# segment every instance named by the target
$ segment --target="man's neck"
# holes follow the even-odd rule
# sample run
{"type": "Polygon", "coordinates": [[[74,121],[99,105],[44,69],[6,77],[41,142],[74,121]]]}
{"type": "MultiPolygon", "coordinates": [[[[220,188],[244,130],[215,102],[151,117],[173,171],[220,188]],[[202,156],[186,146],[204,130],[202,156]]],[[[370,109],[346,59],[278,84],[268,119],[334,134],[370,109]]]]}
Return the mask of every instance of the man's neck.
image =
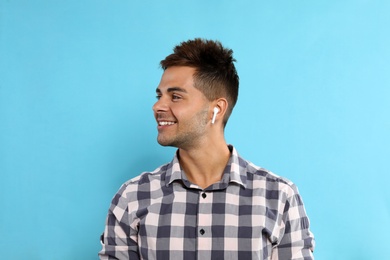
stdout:
{"type": "Polygon", "coordinates": [[[213,142],[203,146],[195,148],[189,149],[179,149],[179,156],[180,164],[186,175],[189,181],[195,184],[204,189],[213,184],[221,180],[223,172],[230,157],[230,151],[225,141],[221,142],[213,142]]]}

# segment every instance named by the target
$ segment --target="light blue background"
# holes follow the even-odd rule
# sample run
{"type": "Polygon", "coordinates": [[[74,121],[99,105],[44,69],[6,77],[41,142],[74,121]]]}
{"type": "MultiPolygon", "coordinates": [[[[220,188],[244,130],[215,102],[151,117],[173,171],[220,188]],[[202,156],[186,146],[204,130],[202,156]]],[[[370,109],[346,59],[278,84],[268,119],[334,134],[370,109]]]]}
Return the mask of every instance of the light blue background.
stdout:
{"type": "Polygon", "coordinates": [[[0,259],[96,259],[100,246],[99,241],[110,200],[122,183],[143,171],[154,169],[172,158],[175,149],[160,147],[156,142],[156,126],[150,109],[155,100],[155,90],[162,72],[157,65],[178,42],[196,37],[218,39],[234,50],[241,82],[239,100],[226,129],[227,142],[234,144],[244,158],[292,180],[297,184],[303,197],[316,239],[316,259],[389,259],[390,207],[389,169],[390,149],[390,1],[361,0],[337,1],[333,0],[311,1],[126,1],[122,0],[46,1],[0,1],[0,259]]]}

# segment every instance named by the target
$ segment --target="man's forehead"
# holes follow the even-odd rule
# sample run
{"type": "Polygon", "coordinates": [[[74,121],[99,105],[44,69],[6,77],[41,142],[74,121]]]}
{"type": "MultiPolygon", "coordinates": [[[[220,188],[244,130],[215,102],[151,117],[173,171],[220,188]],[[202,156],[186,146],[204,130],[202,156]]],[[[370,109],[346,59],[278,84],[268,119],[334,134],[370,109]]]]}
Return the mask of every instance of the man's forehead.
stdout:
{"type": "Polygon", "coordinates": [[[159,92],[164,91],[172,90],[181,91],[187,90],[187,91],[194,86],[194,82],[193,75],[195,73],[195,69],[190,67],[182,66],[177,66],[173,67],[170,67],[165,70],[161,78],[161,80],[158,87],[157,86],[156,92],[159,91],[159,92]]]}
{"type": "Polygon", "coordinates": [[[165,70],[162,76],[162,81],[182,81],[193,80],[193,75],[194,75],[196,71],[195,68],[190,67],[186,66],[173,66],[175,67],[170,67],[165,70]]]}

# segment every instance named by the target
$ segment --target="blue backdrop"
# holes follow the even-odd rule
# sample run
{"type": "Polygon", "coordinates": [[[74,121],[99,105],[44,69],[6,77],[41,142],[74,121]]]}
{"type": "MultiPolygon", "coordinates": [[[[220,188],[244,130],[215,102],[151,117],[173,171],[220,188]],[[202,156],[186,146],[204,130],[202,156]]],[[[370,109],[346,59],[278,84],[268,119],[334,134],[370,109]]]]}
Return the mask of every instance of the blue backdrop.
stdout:
{"type": "Polygon", "coordinates": [[[193,37],[217,39],[234,50],[240,79],[239,101],[226,129],[227,142],[234,144],[245,158],[295,182],[303,196],[317,242],[315,259],[389,259],[390,207],[389,175],[390,143],[390,1],[365,0],[277,1],[143,1],[119,0],[47,1],[0,0],[0,259],[96,259],[107,210],[112,197],[123,182],[147,170],[152,170],[171,159],[175,149],[160,147],[156,141],[156,127],[151,108],[155,100],[155,89],[162,73],[157,64],[170,52],[175,44],[193,37]]]}

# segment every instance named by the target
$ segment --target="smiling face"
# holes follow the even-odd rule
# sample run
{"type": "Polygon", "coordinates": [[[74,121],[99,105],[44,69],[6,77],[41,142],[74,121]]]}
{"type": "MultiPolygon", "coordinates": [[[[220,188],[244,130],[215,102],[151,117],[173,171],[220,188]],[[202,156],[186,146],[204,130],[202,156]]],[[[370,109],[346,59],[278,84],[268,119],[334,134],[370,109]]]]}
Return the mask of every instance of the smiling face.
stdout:
{"type": "Polygon", "coordinates": [[[157,139],[159,144],[165,146],[172,146],[187,149],[200,144],[202,139],[204,139],[207,132],[207,125],[210,120],[210,103],[204,95],[204,94],[194,87],[193,75],[195,71],[195,68],[180,66],[166,68],[163,74],[159,85],[156,90],[158,100],[153,107],[154,115],[158,124],[158,135],[157,139]]]}

